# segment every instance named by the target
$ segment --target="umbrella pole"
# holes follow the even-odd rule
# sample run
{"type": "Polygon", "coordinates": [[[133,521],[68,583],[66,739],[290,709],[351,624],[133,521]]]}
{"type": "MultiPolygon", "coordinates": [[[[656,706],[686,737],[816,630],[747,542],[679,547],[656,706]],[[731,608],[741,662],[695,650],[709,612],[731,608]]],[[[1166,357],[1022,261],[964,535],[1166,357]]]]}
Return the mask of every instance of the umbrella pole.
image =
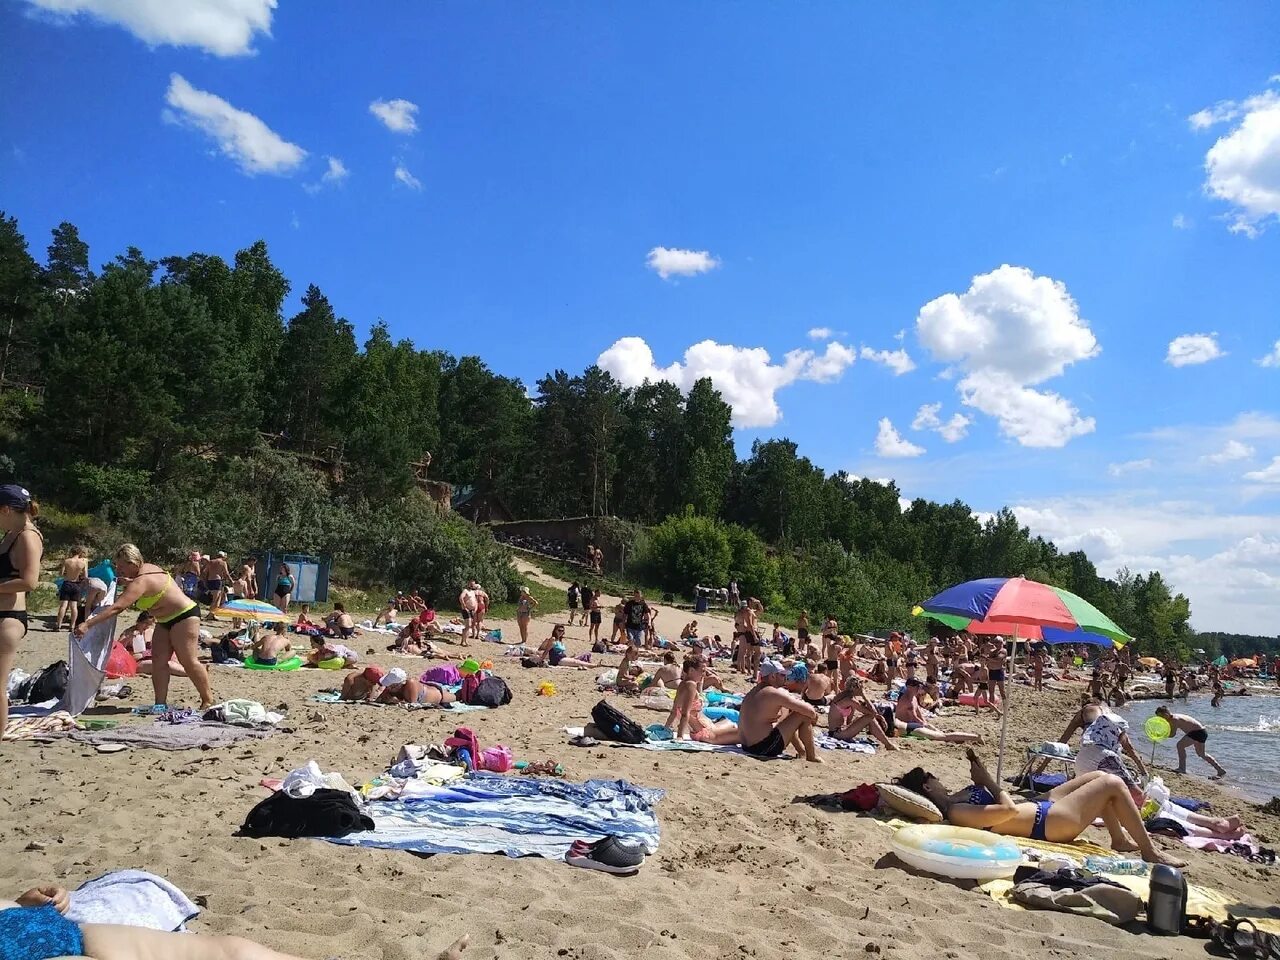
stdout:
{"type": "Polygon", "coordinates": [[[1015,622],[1013,632],[1013,654],[1010,661],[1010,668],[1006,673],[1005,691],[1006,696],[1002,703],[1002,718],[998,753],[996,779],[997,789],[1002,782],[1002,776],[1006,739],[1007,725],[1010,709],[1010,701],[1013,684],[1010,679],[1013,674],[1013,667],[1016,660],[1016,649],[1018,638],[1018,626],[1015,622]]]}

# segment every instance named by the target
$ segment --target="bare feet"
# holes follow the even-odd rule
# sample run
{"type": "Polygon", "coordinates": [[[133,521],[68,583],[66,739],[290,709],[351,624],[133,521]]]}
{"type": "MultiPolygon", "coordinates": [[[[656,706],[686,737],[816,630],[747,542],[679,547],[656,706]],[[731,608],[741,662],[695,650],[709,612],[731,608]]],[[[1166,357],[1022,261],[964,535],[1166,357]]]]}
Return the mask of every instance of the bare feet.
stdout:
{"type": "Polygon", "coordinates": [[[1179,859],[1163,852],[1153,847],[1149,852],[1143,854],[1143,859],[1147,862],[1151,863],[1164,864],[1169,866],[1181,868],[1187,866],[1187,861],[1179,859]]]}
{"type": "Polygon", "coordinates": [[[462,954],[469,944],[469,933],[460,938],[438,955],[439,960],[460,960],[462,954]]]}
{"type": "Polygon", "coordinates": [[[1113,837],[1111,844],[1113,850],[1120,853],[1135,852],[1140,851],[1140,846],[1126,838],[1118,841],[1113,837]]]}
{"type": "Polygon", "coordinates": [[[814,755],[816,756],[804,758],[809,762],[821,764],[825,762],[821,757],[814,755]]]}

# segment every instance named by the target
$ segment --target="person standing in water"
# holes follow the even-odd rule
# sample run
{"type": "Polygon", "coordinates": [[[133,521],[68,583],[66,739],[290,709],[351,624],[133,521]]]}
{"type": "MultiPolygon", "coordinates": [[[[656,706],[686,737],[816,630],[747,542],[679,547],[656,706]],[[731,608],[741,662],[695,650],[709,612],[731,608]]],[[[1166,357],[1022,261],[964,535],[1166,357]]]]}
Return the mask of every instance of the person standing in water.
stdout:
{"type": "Polygon", "coordinates": [[[135,604],[140,611],[150,611],[155,617],[156,625],[152,641],[153,664],[152,681],[156,706],[167,704],[170,677],[169,656],[174,653],[199,694],[201,711],[214,705],[207,670],[198,658],[200,621],[198,604],[187,596],[170,575],[160,567],[145,562],[139,549],[134,544],[123,544],[114,555],[117,576],[128,584],[113,603],[103,608],[76,628],[76,635],[81,636],[98,623],[111,619],[135,604]]]}
{"type": "Polygon", "coordinates": [[[43,550],[43,537],[34,523],[39,514],[39,506],[28,490],[16,484],[0,485],[0,558],[0,737],[7,726],[8,706],[8,679],[21,641],[27,633],[28,620],[25,595],[37,586],[43,550]]]}
{"type": "Polygon", "coordinates": [[[1213,767],[1217,773],[1210,779],[1220,779],[1226,776],[1226,770],[1210,755],[1206,752],[1205,747],[1209,735],[1203,724],[1190,715],[1173,713],[1167,706],[1162,705],[1157,707],[1155,712],[1169,723],[1172,730],[1184,734],[1176,744],[1179,760],[1177,773],[1186,773],[1187,752],[1189,745],[1193,748],[1197,755],[1213,767]]]}

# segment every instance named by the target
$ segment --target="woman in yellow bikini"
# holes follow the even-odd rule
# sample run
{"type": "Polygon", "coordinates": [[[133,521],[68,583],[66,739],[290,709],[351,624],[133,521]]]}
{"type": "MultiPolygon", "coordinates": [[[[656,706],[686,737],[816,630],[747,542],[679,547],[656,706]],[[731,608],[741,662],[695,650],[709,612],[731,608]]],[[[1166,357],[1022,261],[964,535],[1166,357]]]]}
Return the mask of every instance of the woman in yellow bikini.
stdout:
{"type": "Polygon", "coordinates": [[[171,652],[175,655],[198,691],[202,710],[214,705],[207,670],[198,658],[200,621],[198,605],[187,596],[167,572],[154,564],[145,563],[139,550],[134,544],[123,544],[114,555],[116,573],[127,585],[114,603],[77,627],[75,632],[80,636],[97,623],[112,618],[134,605],[138,610],[151,612],[156,622],[152,643],[152,680],[156,705],[166,704],[170,678],[169,661],[171,652]]]}

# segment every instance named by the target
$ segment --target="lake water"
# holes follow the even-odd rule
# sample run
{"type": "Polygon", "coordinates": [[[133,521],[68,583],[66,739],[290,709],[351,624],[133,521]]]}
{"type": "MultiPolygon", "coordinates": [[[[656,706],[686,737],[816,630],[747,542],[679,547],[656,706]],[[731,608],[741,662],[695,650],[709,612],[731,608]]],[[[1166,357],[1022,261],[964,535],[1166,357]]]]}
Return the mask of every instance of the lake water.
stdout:
{"type": "MultiPolygon", "coordinates": [[[[1160,704],[1168,704],[1173,712],[1193,716],[1203,724],[1210,735],[1205,750],[1228,770],[1224,785],[1260,803],[1280,794],[1280,695],[1256,695],[1248,697],[1226,697],[1218,708],[1210,707],[1210,698],[1197,696],[1186,701],[1147,700],[1134,702],[1119,712],[1130,722],[1130,739],[1145,761],[1149,761],[1153,744],[1145,736],[1142,726],[1160,704]]],[[[1156,745],[1155,762],[1158,767],[1172,769],[1177,766],[1177,752],[1172,738],[1156,745]]],[[[1188,774],[1206,776],[1213,774],[1213,769],[1189,749],[1187,763],[1188,774]]]]}

